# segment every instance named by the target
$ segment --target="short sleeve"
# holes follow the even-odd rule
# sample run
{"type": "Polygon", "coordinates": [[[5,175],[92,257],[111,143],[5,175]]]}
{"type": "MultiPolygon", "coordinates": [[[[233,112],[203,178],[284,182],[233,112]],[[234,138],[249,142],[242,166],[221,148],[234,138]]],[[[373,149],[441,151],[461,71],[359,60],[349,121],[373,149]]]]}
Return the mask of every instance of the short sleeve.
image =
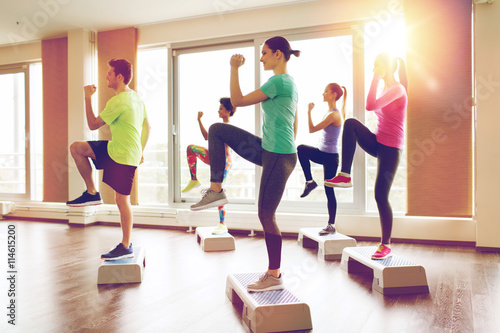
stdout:
{"type": "Polygon", "coordinates": [[[260,87],[260,90],[267,96],[271,99],[272,99],[277,96],[278,91],[276,83],[277,78],[274,76],[273,76],[265,83],[260,87]]]}
{"type": "Polygon", "coordinates": [[[109,100],[106,104],[105,108],[103,110],[99,115],[104,122],[109,125],[119,117],[123,110],[123,109],[119,107],[118,99],[115,96],[109,100]]]}

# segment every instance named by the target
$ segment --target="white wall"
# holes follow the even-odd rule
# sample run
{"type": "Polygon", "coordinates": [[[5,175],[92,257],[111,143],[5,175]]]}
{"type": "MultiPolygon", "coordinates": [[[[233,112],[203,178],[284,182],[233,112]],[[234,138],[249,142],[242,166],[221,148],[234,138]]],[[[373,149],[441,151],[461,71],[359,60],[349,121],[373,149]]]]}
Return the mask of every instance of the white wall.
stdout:
{"type": "Polygon", "coordinates": [[[12,64],[16,63],[27,62],[41,59],[41,41],[29,43],[8,46],[0,47],[0,65],[12,64]]]}
{"type": "Polygon", "coordinates": [[[483,247],[493,247],[500,248],[500,189],[500,66],[498,65],[500,58],[500,4],[498,0],[491,4],[476,5],[475,26],[475,34],[476,50],[475,54],[477,90],[477,116],[476,139],[476,152],[477,156],[476,165],[476,198],[477,246],[483,247]]]}
{"type": "Polygon", "coordinates": [[[402,0],[355,0],[322,0],[312,2],[240,12],[235,12],[180,21],[170,22],[139,27],[139,45],[149,45],[161,43],[171,43],[257,33],[279,30],[324,25],[357,20],[376,16],[387,17],[387,13],[402,13],[402,0]]]}

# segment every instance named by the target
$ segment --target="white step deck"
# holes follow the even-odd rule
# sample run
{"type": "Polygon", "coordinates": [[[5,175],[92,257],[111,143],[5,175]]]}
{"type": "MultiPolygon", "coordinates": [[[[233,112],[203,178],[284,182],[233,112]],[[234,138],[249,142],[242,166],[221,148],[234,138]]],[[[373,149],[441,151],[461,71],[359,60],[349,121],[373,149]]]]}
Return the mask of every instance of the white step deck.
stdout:
{"type": "Polygon", "coordinates": [[[317,249],[319,257],[325,260],[340,260],[342,256],[342,252],[345,247],[355,247],[357,244],[355,239],[337,232],[322,236],[318,235],[321,228],[303,228],[299,230],[298,241],[302,247],[307,248],[317,249]]]}
{"type": "Polygon", "coordinates": [[[205,252],[222,251],[228,251],[235,250],[235,239],[231,234],[227,233],[213,235],[212,232],[216,227],[196,227],[196,233],[197,241],[205,252]]]}
{"type": "Polygon", "coordinates": [[[371,255],[376,251],[377,247],[366,246],[368,247],[350,247],[343,250],[341,262],[341,268],[350,273],[355,273],[373,271],[373,289],[385,295],[421,293],[429,293],[429,288],[424,267],[418,265],[408,260],[395,255],[391,257],[381,260],[375,260],[371,259],[371,255]]]}
{"type": "Polygon", "coordinates": [[[145,265],[145,249],[141,247],[136,247],[134,250],[134,257],[117,260],[110,260],[102,262],[98,270],[98,280],[97,284],[129,283],[138,283],[142,282],[143,272],[145,265]]]}
{"type": "Polygon", "coordinates": [[[248,292],[246,286],[260,278],[261,273],[247,273],[245,274],[232,274],[227,277],[226,288],[226,295],[232,303],[243,303],[243,308],[242,319],[254,333],[269,332],[278,332],[302,330],[308,330],[312,329],[312,323],[310,309],[308,305],[300,300],[286,289],[261,292],[248,292]]]}

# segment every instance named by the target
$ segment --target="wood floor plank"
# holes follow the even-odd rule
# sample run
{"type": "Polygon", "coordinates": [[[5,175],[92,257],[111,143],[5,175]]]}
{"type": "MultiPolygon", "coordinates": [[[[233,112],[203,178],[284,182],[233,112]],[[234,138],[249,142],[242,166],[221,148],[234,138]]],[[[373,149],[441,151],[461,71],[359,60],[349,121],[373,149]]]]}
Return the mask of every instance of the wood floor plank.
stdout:
{"type": "MultiPolygon", "coordinates": [[[[264,238],[235,235],[236,251],[204,252],[196,240],[195,234],[177,230],[133,229],[133,245],[146,247],[146,266],[142,283],[123,285],[97,285],[97,271],[101,262],[100,255],[116,245],[121,236],[120,228],[108,226],[95,226],[84,228],[74,228],[61,224],[21,221],[2,221],[1,223],[16,223],[19,241],[17,250],[19,266],[18,283],[18,331],[26,332],[250,332],[241,317],[241,306],[233,305],[225,295],[226,278],[229,274],[263,272],[268,264],[264,238]]],[[[385,296],[372,289],[372,274],[349,274],[340,268],[340,261],[323,261],[314,250],[301,248],[296,238],[285,238],[283,244],[282,269],[287,287],[310,307],[314,332],[487,332],[500,332],[500,323],[496,317],[500,310],[500,254],[476,252],[472,247],[394,243],[393,252],[425,267],[430,294],[399,295],[385,296]]],[[[357,246],[373,246],[377,243],[360,241],[357,246]]],[[[5,319],[0,324],[0,332],[9,327],[5,319]]],[[[2,289],[0,300],[5,300],[5,293],[2,289]]]]}

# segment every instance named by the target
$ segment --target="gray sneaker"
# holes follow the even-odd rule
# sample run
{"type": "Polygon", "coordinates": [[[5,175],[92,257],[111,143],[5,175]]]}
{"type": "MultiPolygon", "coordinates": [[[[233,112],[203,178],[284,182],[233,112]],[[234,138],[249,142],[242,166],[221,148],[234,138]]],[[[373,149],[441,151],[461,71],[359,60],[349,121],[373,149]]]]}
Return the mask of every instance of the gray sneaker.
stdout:
{"type": "Polygon", "coordinates": [[[336,232],[336,229],[334,225],[332,224],[327,224],[327,225],[324,229],[320,230],[319,235],[325,235],[332,234],[336,232]]]}
{"type": "Polygon", "coordinates": [[[281,274],[279,278],[277,278],[266,272],[256,282],[252,283],[247,286],[247,290],[250,292],[261,292],[273,290],[277,290],[284,289],[283,279],[281,274]]]}
{"type": "Polygon", "coordinates": [[[203,197],[198,203],[194,204],[190,207],[192,211],[196,211],[205,209],[215,207],[223,206],[229,202],[226,197],[224,189],[220,194],[209,189],[207,189],[202,191],[203,197]]]}

